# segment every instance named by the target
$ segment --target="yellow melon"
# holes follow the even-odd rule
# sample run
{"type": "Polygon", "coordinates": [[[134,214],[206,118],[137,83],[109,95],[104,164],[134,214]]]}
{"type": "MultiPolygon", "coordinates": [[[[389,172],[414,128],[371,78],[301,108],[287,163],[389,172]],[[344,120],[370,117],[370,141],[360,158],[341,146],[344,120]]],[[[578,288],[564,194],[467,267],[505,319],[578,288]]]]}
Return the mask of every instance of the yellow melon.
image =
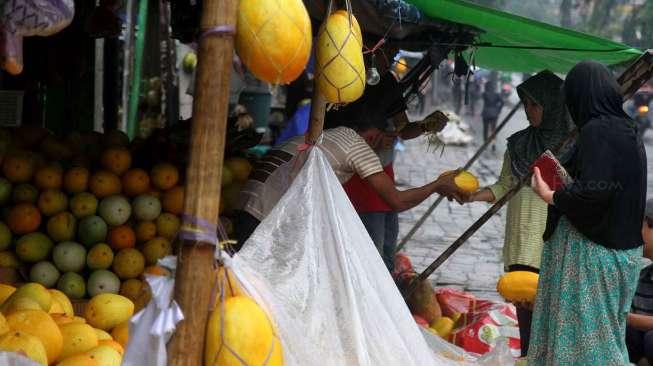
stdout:
{"type": "Polygon", "coordinates": [[[133,315],[134,309],[134,303],[124,296],[107,293],[104,293],[93,297],[86,306],[84,316],[88,323],[96,328],[104,330],[109,330],[126,321],[133,315]]]}
{"type": "Polygon", "coordinates": [[[86,324],[74,323],[71,323],[60,326],[61,333],[63,337],[63,346],[59,360],[62,360],[70,356],[86,352],[94,348],[98,345],[97,335],[92,327],[86,324]]]}
{"type": "Polygon", "coordinates": [[[124,348],[126,348],[128,343],[129,337],[129,322],[125,321],[114,328],[111,332],[113,339],[124,348]]]}
{"type": "Polygon", "coordinates": [[[97,361],[87,354],[77,354],[66,358],[60,361],[56,366],[101,366],[97,361]]]}
{"type": "Polygon", "coordinates": [[[278,366],[283,365],[283,356],[280,341],[275,334],[272,324],[263,309],[250,298],[245,296],[236,296],[225,299],[224,308],[218,307],[211,313],[207,326],[204,366],[221,365],[241,365],[239,364],[278,366]],[[240,360],[227,350],[226,344],[231,351],[237,354],[240,360]]]}
{"type": "Polygon", "coordinates": [[[62,292],[56,289],[48,289],[49,293],[51,294],[52,298],[57,300],[63,309],[64,312],[66,316],[72,317],[74,316],[74,312],[72,304],[68,297],[62,292]]]}
{"type": "Polygon", "coordinates": [[[533,303],[536,297],[539,275],[535,273],[527,271],[515,271],[513,272],[509,272],[500,278],[497,284],[497,290],[507,301],[514,302],[526,302],[533,303]]]}
{"type": "Polygon", "coordinates": [[[38,338],[44,346],[49,362],[54,362],[60,355],[62,351],[63,341],[62,334],[53,319],[45,312],[41,310],[25,310],[16,312],[7,316],[7,323],[12,331],[20,331],[29,334],[38,338]]]}
{"type": "Polygon", "coordinates": [[[117,351],[120,355],[124,355],[124,348],[117,342],[111,339],[104,339],[99,341],[99,345],[103,345],[111,347],[117,351]]]}
{"type": "Polygon", "coordinates": [[[237,53],[250,71],[259,79],[275,84],[286,84],[296,79],[304,70],[310,56],[312,39],[311,22],[308,13],[301,0],[279,0],[275,1],[241,0],[239,4],[235,45],[237,53]]]}
{"type": "Polygon", "coordinates": [[[121,366],[122,357],[120,353],[115,349],[107,345],[98,345],[98,346],[86,352],[85,354],[88,355],[97,362],[99,366],[121,366]]]}
{"type": "Polygon", "coordinates": [[[359,37],[360,29],[356,29],[357,22],[351,14],[352,23],[347,12],[338,11],[329,16],[319,30],[316,51],[316,84],[319,90],[329,103],[347,103],[355,101],[362,95],[365,88],[365,68],[362,50],[362,44],[359,37]]]}
{"type": "Polygon", "coordinates": [[[98,339],[98,341],[107,340],[113,340],[113,339],[110,334],[105,331],[100,329],[94,328],[94,330],[98,339]]]}
{"type": "Polygon", "coordinates": [[[5,317],[1,314],[0,315],[0,336],[2,336],[9,332],[10,331],[9,326],[7,322],[5,317]]]}
{"type": "Polygon", "coordinates": [[[33,301],[38,304],[42,311],[49,311],[52,304],[52,296],[45,287],[37,283],[28,283],[18,288],[0,307],[0,311],[4,313],[13,306],[12,303],[19,300],[19,299],[26,298],[33,301]]]}
{"type": "Polygon", "coordinates": [[[447,339],[451,333],[453,329],[454,325],[454,321],[448,317],[442,316],[437,319],[431,323],[430,328],[434,330],[441,338],[447,339]]]}
{"type": "MultiPolygon", "coordinates": [[[[454,182],[457,187],[463,192],[469,194],[473,193],[477,191],[479,187],[479,183],[476,177],[471,173],[467,171],[460,171],[454,178],[454,182]]],[[[446,171],[439,176],[441,177],[445,176],[454,172],[450,170],[451,171],[446,171]]]]}
{"type": "Polygon", "coordinates": [[[0,338],[0,351],[13,352],[20,353],[35,361],[42,366],[48,366],[48,361],[46,351],[43,345],[37,337],[31,335],[21,331],[11,331],[0,338]]]}
{"type": "Polygon", "coordinates": [[[0,304],[1,304],[11,296],[16,290],[17,289],[13,286],[5,284],[0,284],[0,304]]]}

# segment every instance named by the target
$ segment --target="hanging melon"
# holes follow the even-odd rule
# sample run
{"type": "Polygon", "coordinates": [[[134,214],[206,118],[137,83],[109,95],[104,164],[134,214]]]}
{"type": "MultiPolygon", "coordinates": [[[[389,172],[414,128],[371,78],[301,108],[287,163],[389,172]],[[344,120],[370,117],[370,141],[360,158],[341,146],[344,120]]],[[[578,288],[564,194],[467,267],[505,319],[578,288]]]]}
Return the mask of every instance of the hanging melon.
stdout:
{"type": "Polygon", "coordinates": [[[357,100],[363,93],[365,86],[365,68],[362,50],[362,37],[360,27],[352,14],[350,24],[350,14],[345,11],[336,11],[330,15],[321,27],[318,36],[316,51],[316,80],[319,90],[329,103],[348,103],[357,100]]]}
{"type": "Polygon", "coordinates": [[[237,53],[252,74],[258,78],[273,84],[286,84],[296,79],[304,70],[310,56],[312,40],[311,22],[308,13],[301,0],[241,0],[239,4],[237,24],[237,31],[235,44],[237,53]]]}
{"type": "Polygon", "coordinates": [[[246,296],[233,296],[225,299],[211,314],[207,325],[204,366],[238,366],[247,365],[282,366],[284,362],[280,340],[276,335],[272,324],[263,309],[250,298],[246,296]]]}

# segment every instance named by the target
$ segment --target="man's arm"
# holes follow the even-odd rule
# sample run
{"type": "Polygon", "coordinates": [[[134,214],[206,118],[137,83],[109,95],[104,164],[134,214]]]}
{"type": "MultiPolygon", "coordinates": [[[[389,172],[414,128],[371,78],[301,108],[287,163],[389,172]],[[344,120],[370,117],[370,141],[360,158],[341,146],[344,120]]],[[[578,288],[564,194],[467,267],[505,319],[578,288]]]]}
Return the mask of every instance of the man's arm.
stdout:
{"type": "Polygon", "coordinates": [[[418,205],[431,195],[435,193],[459,199],[459,193],[453,179],[457,172],[453,172],[441,177],[436,180],[421,187],[401,191],[397,190],[393,182],[385,172],[380,172],[368,176],[365,180],[393,210],[398,212],[407,210],[418,205]]]}

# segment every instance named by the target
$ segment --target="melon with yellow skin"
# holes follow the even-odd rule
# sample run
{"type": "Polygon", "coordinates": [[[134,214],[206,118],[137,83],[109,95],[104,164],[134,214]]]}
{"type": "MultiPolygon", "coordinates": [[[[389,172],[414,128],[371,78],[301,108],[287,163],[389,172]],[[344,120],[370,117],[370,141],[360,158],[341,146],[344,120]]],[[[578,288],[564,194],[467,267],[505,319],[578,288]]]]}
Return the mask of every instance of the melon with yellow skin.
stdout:
{"type": "Polygon", "coordinates": [[[47,358],[50,363],[54,362],[61,354],[63,345],[63,338],[58,326],[50,316],[45,312],[41,310],[25,310],[15,312],[7,316],[6,319],[10,329],[13,331],[20,331],[38,338],[44,347],[46,352],[47,358]]]}
{"type": "Polygon", "coordinates": [[[311,23],[307,10],[301,0],[281,0],[271,1],[249,0],[240,0],[239,4],[235,45],[237,52],[243,62],[252,73],[258,78],[273,84],[287,84],[294,80],[304,71],[311,52],[312,36],[311,23]]]}
{"type": "Polygon", "coordinates": [[[235,296],[226,299],[223,304],[214,310],[210,316],[207,327],[204,361],[204,366],[235,366],[244,364],[253,365],[283,366],[283,354],[280,341],[276,335],[272,324],[267,315],[260,306],[250,298],[245,296],[235,296]],[[240,360],[231,352],[237,353],[240,360]]]}
{"type": "Polygon", "coordinates": [[[536,297],[539,275],[529,271],[516,271],[512,272],[509,272],[500,278],[497,284],[497,290],[507,301],[514,302],[520,302],[533,303],[536,297]]]}
{"type": "MultiPolygon", "coordinates": [[[[460,171],[454,178],[454,182],[459,189],[463,192],[467,194],[473,193],[477,191],[479,187],[479,183],[477,178],[471,173],[467,171],[460,171]]],[[[454,173],[454,171],[446,171],[439,176],[442,177],[454,173]]]]}
{"type": "Polygon", "coordinates": [[[318,89],[329,103],[347,103],[355,101],[362,96],[365,88],[365,68],[362,49],[361,33],[354,16],[342,11],[338,11],[331,14],[320,28],[316,48],[316,81],[318,89]]]}
{"type": "Polygon", "coordinates": [[[11,331],[0,338],[0,351],[14,352],[23,354],[34,361],[43,366],[48,366],[48,361],[46,351],[43,345],[37,337],[31,335],[21,331],[11,331]]]}

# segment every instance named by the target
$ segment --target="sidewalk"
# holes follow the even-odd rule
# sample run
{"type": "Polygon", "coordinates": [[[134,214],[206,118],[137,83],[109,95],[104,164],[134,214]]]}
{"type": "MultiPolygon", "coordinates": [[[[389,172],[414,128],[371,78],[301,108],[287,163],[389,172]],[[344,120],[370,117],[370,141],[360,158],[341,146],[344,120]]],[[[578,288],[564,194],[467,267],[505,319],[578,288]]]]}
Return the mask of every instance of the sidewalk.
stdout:
{"type": "MultiPolygon", "coordinates": [[[[450,286],[460,288],[476,294],[480,297],[498,299],[495,288],[497,279],[503,272],[501,254],[504,232],[503,209],[488,222],[431,276],[431,280],[438,286],[450,286]]],[[[407,244],[404,250],[410,257],[417,271],[421,271],[433,261],[475,221],[489,208],[490,204],[476,203],[462,206],[454,202],[444,201],[407,244]]],[[[406,150],[398,154],[395,166],[398,182],[407,182],[409,186],[420,186],[431,181],[444,171],[457,168],[465,164],[479,146],[473,145],[466,147],[446,147],[443,154],[428,148],[425,137],[405,142],[406,150]]],[[[470,169],[479,179],[482,186],[494,183],[500,170],[501,153],[486,152],[470,169]]],[[[399,239],[403,238],[416,222],[436,199],[436,194],[420,205],[408,211],[401,213],[399,217],[400,229],[399,239]]]]}

